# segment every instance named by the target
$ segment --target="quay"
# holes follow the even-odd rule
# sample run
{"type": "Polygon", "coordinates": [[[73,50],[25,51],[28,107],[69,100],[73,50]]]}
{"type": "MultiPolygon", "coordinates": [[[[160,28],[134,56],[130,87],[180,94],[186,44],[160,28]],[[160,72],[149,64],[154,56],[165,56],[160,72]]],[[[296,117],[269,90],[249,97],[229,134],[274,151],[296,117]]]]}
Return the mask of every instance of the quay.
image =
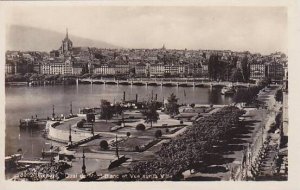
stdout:
{"type": "Polygon", "coordinates": [[[99,138],[101,137],[100,134],[95,134],[97,135],[94,135],[85,139],[79,140],[81,141],[73,142],[73,143],[66,146],[68,150],[69,149],[70,149],[78,147],[78,146],[89,142],[99,138]]]}
{"type": "Polygon", "coordinates": [[[48,164],[50,163],[50,161],[38,160],[21,160],[17,161],[18,164],[29,165],[27,164],[31,165],[35,165],[48,164]]]}

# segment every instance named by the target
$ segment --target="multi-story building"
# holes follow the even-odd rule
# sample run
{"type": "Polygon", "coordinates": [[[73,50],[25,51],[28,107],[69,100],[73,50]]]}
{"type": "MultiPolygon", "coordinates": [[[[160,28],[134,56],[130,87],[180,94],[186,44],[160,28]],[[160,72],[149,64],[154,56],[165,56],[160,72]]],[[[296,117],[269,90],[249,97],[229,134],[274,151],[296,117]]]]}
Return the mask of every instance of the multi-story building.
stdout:
{"type": "Polygon", "coordinates": [[[14,61],[6,60],[5,69],[5,74],[15,74],[15,62],[14,61]]]}
{"type": "Polygon", "coordinates": [[[148,75],[147,69],[147,65],[143,63],[139,63],[135,65],[135,76],[138,77],[147,77],[148,75]]]}
{"type": "Polygon", "coordinates": [[[8,74],[25,74],[32,71],[30,65],[29,66],[26,62],[18,60],[14,61],[15,60],[6,60],[5,69],[5,73],[8,74]]]}
{"type": "Polygon", "coordinates": [[[51,66],[49,62],[45,62],[41,64],[41,74],[50,74],[50,72],[51,66]]]}
{"type": "Polygon", "coordinates": [[[32,65],[33,72],[36,73],[40,74],[41,72],[41,64],[40,63],[36,63],[32,65]]]}
{"type": "Polygon", "coordinates": [[[72,66],[72,74],[75,75],[81,75],[83,71],[83,65],[80,63],[73,63],[72,66]]]}
{"type": "Polygon", "coordinates": [[[187,75],[187,71],[188,69],[186,65],[181,64],[179,65],[178,65],[177,69],[178,67],[178,75],[181,77],[185,77],[187,75]]]}
{"type": "Polygon", "coordinates": [[[204,78],[208,78],[209,74],[208,69],[208,63],[207,62],[203,62],[201,66],[202,68],[202,77],[204,78]]]}
{"type": "Polygon", "coordinates": [[[158,64],[154,64],[150,65],[150,77],[163,77],[165,73],[165,66],[161,63],[156,63],[158,64]]]}
{"type": "Polygon", "coordinates": [[[179,66],[174,64],[167,64],[169,65],[165,65],[165,75],[168,76],[178,76],[179,66]]]}
{"type": "Polygon", "coordinates": [[[105,76],[111,75],[115,75],[116,71],[115,73],[115,65],[113,64],[102,64],[98,65],[94,65],[93,73],[95,74],[99,74],[105,76]]]}
{"type": "Polygon", "coordinates": [[[190,76],[197,77],[201,77],[202,75],[202,68],[201,64],[196,64],[190,63],[192,64],[188,64],[187,67],[187,75],[190,76]]]}
{"type": "MultiPolygon", "coordinates": [[[[57,75],[55,74],[68,75],[72,75],[74,71],[73,68],[73,64],[72,60],[69,59],[64,61],[65,60],[59,59],[53,59],[48,62],[46,62],[42,63],[40,69],[42,74],[50,74],[57,75]]],[[[77,70],[76,73],[78,72],[77,70]]]]}
{"type": "Polygon", "coordinates": [[[115,67],[115,74],[118,75],[129,75],[130,71],[130,69],[129,64],[116,64],[115,67]]]}
{"type": "Polygon", "coordinates": [[[284,69],[282,64],[275,61],[274,61],[267,63],[267,73],[268,79],[269,77],[271,81],[277,83],[282,83],[284,75],[284,69]]]}
{"type": "Polygon", "coordinates": [[[67,74],[71,75],[72,73],[72,63],[68,61],[62,61],[59,60],[55,61],[55,62],[51,64],[50,70],[50,74],[58,74],[67,75],[67,74]]]}
{"type": "Polygon", "coordinates": [[[266,66],[265,64],[260,62],[261,63],[254,63],[250,64],[250,79],[254,80],[258,80],[263,78],[266,77],[266,66]]]}

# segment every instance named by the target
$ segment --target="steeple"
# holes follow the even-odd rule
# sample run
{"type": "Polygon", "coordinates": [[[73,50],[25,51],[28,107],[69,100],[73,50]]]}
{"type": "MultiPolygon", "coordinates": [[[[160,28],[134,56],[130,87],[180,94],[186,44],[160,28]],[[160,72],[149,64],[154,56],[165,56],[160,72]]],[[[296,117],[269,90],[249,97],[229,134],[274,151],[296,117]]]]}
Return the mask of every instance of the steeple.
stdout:
{"type": "Polygon", "coordinates": [[[66,35],[62,42],[61,49],[60,47],[61,53],[61,54],[65,55],[69,55],[71,53],[73,44],[71,40],[69,39],[68,34],[68,28],[66,28],[66,35]]]}
{"type": "Polygon", "coordinates": [[[66,28],[66,37],[68,40],[68,28],[66,28]]]}

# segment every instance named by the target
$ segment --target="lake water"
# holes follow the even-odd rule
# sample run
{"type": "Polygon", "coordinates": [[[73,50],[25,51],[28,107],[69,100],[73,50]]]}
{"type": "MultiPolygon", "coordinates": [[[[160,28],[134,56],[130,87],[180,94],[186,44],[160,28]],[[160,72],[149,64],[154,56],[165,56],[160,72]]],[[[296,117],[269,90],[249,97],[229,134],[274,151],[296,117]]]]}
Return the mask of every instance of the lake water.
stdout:
{"type": "Polygon", "coordinates": [[[201,104],[228,104],[232,102],[232,98],[222,96],[219,89],[184,87],[139,86],[105,85],[101,85],[79,84],[78,86],[74,85],[66,86],[50,86],[28,87],[5,87],[6,101],[5,109],[6,115],[6,126],[5,149],[5,155],[15,154],[20,147],[25,157],[40,157],[42,148],[49,147],[49,143],[42,136],[42,131],[30,131],[32,130],[22,131],[19,130],[19,119],[24,118],[29,118],[36,115],[44,118],[52,115],[52,105],[55,105],[55,111],[56,115],[65,114],[69,114],[70,104],[72,101],[73,109],[73,113],[77,113],[80,107],[92,107],[99,106],[101,98],[112,102],[119,101],[123,98],[123,92],[126,91],[126,100],[134,100],[137,93],[138,95],[138,101],[151,99],[153,90],[154,98],[157,93],[158,100],[161,101],[169,97],[172,92],[179,98],[179,103],[184,103],[188,104],[192,103],[201,104]]]}

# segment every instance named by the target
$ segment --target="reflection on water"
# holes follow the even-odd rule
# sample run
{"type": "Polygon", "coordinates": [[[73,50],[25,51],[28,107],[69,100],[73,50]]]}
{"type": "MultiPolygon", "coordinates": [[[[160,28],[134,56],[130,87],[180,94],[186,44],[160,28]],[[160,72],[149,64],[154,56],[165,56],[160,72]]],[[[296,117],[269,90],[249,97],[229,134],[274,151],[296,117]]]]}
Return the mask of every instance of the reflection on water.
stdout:
{"type": "Polygon", "coordinates": [[[41,149],[49,147],[49,143],[46,144],[41,131],[32,131],[30,130],[20,131],[18,126],[20,118],[28,118],[36,115],[44,118],[52,115],[52,105],[55,105],[55,110],[56,114],[68,114],[70,102],[73,104],[73,112],[78,112],[79,108],[86,107],[99,106],[101,99],[106,99],[112,102],[114,101],[120,101],[123,97],[123,91],[126,91],[126,100],[134,100],[137,93],[139,101],[151,99],[152,94],[157,95],[159,102],[166,98],[173,92],[179,99],[179,103],[184,103],[188,104],[192,103],[205,104],[227,104],[231,103],[231,98],[222,96],[220,94],[220,89],[184,87],[139,86],[111,85],[89,85],[79,84],[81,85],[65,86],[51,86],[29,87],[6,87],[6,123],[5,154],[7,155],[14,154],[20,148],[22,149],[25,157],[39,157],[41,154],[41,149]]]}

